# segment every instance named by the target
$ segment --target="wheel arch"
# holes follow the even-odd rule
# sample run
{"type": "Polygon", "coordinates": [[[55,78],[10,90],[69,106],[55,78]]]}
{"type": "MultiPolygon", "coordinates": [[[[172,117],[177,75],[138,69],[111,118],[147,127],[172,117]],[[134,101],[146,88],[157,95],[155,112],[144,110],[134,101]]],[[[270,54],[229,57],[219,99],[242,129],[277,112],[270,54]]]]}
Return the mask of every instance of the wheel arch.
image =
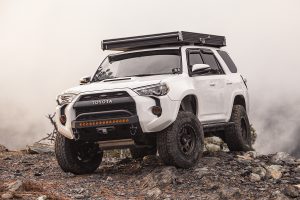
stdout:
{"type": "Polygon", "coordinates": [[[244,96],[240,94],[236,95],[234,98],[233,105],[240,105],[244,107],[245,109],[246,110],[247,110],[246,101],[244,96]]]}
{"type": "Polygon", "coordinates": [[[186,95],[181,99],[180,104],[179,111],[177,112],[182,111],[188,111],[192,112],[196,117],[198,113],[198,99],[196,95],[191,93],[186,95]]]}
{"type": "Polygon", "coordinates": [[[246,111],[247,115],[249,112],[249,97],[247,93],[248,92],[241,91],[237,91],[232,94],[231,101],[229,102],[228,109],[226,113],[226,121],[228,122],[230,120],[232,113],[232,112],[234,105],[240,105],[244,107],[246,111]]]}

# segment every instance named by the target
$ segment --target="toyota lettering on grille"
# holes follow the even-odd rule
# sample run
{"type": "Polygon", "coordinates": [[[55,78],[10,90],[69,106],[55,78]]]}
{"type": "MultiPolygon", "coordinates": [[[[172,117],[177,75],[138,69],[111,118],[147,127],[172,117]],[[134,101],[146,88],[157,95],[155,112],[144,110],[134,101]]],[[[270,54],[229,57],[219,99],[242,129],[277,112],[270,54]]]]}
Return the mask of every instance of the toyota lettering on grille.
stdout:
{"type": "Polygon", "coordinates": [[[92,104],[95,105],[110,104],[112,104],[114,102],[110,99],[105,99],[103,100],[96,100],[92,101],[92,104]]]}

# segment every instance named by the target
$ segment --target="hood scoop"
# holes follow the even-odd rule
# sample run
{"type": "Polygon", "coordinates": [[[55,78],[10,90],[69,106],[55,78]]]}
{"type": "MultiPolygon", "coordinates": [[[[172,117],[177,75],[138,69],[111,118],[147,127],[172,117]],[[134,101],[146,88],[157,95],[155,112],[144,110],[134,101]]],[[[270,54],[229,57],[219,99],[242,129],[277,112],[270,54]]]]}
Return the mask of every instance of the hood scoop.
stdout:
{"type": "Polygon", "coordinates": [[[128,77],[124,78],[120,78],[106,79],[102,81],[105,82],[109,82],[118,81],[127,80],[131,80],[131,78],[130,77],[126,78],[128,77]]]}

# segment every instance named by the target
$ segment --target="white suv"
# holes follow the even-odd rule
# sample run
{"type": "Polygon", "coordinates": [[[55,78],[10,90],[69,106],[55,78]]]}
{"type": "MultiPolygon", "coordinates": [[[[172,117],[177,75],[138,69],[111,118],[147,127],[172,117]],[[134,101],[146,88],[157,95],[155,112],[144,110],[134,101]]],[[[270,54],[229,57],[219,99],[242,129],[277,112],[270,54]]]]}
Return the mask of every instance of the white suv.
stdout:
{"type": "Polygon", "coordinates": [[[219,48],[225,46],[225,37],[212,35],[186,32],[172,32],[167,33],[107,40],[102,41],[102,50],[116,50],[121,52],[109,55],[101,64],[93,76],[81,79],[81,85],[67,90],[57,98],[58,105],[56,109],[58,134],[56,139],[55,148],[56,156],[59,164],[64,171],[78,174],[91,173],[97,169],[102,160],[103,150],[121,148],[130,148],[133,158],[141,158],[146,155],[158,153],[165,164],[185,168],[195,165],[202,155],[204,137],[214,135],[221,137],[227,144],[231,151],[246,151],[252,149],[251,144],[250,124],[247,115],[249,109],[247,83],[237,71],[237,68],[227,53],[219,48]]]}

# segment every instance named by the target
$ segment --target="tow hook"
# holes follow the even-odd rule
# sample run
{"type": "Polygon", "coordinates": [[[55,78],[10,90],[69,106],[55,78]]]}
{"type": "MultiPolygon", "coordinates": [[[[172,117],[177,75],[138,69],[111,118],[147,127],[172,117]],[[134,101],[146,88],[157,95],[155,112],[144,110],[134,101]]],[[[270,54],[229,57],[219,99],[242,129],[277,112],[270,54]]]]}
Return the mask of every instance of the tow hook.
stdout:
{"type": "Polygon", "coordinates": [[[74,137],[75,141],[77,141],[81,138],[80,137],[79,133],[77,129],[75,129],[74,132],[74,137]]]}
{"type": "Polygon", "coordinates": [[[132,136],[136,135],[137,131],[137,126],[131,125],[130,129],[130,133],[132,136]]]}

